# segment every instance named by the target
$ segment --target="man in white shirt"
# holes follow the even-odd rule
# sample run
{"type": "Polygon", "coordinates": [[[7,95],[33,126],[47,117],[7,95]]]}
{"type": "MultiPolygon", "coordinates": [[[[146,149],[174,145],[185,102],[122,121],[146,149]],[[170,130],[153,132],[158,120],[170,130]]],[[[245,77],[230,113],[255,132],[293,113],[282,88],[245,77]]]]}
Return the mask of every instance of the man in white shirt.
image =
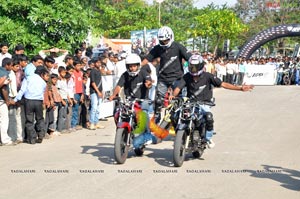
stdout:
{"type": "Polygon", "coordinates": [[[9,52],[8,54],[8,50],[9,46],[7,42],[6,44],[5,42],[1,44],[0,47],[1,51],[0,49],[1,52],[0,55],[0,66],[2,66],[2,60],[5,58],[12,58],[12,56],[9,52]]]}

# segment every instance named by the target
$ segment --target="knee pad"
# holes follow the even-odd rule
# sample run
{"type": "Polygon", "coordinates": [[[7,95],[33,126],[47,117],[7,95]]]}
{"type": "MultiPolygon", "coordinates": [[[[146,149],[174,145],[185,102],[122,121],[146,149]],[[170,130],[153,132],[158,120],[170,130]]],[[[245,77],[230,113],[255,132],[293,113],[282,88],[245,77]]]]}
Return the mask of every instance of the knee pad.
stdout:
{"type": "Polygon", "coordinates": [[[205,116],[206,118],[206,129],[209,131],[213,130],[213,126],[214,128],[213,123],[214,125],[213,114],[211,112],[207,112],[205,116]]]}

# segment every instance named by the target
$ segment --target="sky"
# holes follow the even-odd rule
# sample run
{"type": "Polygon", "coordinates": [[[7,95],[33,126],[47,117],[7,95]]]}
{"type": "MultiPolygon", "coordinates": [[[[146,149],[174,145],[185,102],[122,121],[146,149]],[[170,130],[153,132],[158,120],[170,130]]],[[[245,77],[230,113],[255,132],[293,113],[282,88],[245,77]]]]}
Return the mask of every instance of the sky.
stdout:
{"type": "Polygon", "coordinates": [[[234,6],[235,3],[237,3],[237,0],[199,0],[195,2],[198,2],[194,4],[196,7],[201,8],[205,7],[212,3],[215,5],[219,5],[220,6],[225,4],[226,2],[228,7],[234,6]]]}
{"type": "MultiPolygon", "coordinates": [[[[230,7],[234,5],[236,2],[237,4],[237,0],[195,0],[196,3],[195,4],[194,3],[195,7],[202,8],[207,6],[212,3],[214,3],[214,5],[218,5],[220,6],[226,3],[227,3],[227,6],[230,7]]],[[[146,0],[151,3],[157,0],[146,0]]]]}

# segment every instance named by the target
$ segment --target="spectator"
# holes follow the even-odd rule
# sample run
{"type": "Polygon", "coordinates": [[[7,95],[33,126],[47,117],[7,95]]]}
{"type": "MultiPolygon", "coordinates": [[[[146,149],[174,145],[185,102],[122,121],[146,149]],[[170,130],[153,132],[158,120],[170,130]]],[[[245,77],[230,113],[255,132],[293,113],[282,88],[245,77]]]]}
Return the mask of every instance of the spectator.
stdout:
{"type": "Polygon", "coordinates": [[[95,67],[91,70],[90,77],[90,97],[91,101],[90,120],[90,130],[95,130],[96,128],[100,129],[101,128],[105,128],[99,123],[100,115],[100,107],[102,100],[103,95],[102,90],[102,84],[100,68],[101,66],[101,62],[99,59],[95,62],[94,63],[95,67]]]}
{"type": "Polygon", "coordinates": [[[68,51],[64,49],[60,49],[55,47],[52,48],[47,50],[43,50],[39,51],[39,55],[44,58],[47,56],[46,53],[50,53],[50,56],[54,58],[55,59],[55,63],[54,68],[57,69],[59,65],[60,66],[64,64],[64,62],[65,58],[68,53],[68,51]],[[61,53],[60,57],[59,54],[59,53],[61,53]]]}
{"type": "MultiPolygon", "coordinates": [[[[16,144],[22,143],[24,138],[23,131],[24,126],[22,126],[21,113],[21,106],[19,105],[11,105],[7,108],[9,108],[9,121],[8,134],[12,139],[12,141],[16,144]]],[[[11,69],[12,69],[9,75],[9,77],[11,81],[9,84],[9,96],[10,100],[14,100],[16,96],[18,91],[17,87],[17,83],[16,74],[19,70],[20,66],[19,64],[19,60],[14,59],[16,60],[13,60],[13,65],[11,69]]]]}
{"type": "Polygon", "coordinates": [[[25,100],[25,113],[26,119],[25,126],[28,137],[28,144],[42,143],[43,139],[45,135],[45,130],[43,112],[43,105],[44,93],[47,85],[46,84],[49,78],[49,72],[42,66],[38,66],[34,74],[30,75],[28,78],[23,80],[22,86],[20,90],[14,100],[16,102],[20,101],[24,94],[25,100]]]}
{"type": "Polygon", "coordinates": [[[27,79],[30,75],[34,74],[34,73],[36,69],[36,67],[41,66],[43,66],[44,61],[42,57],[40,55],[36,55],[31,59],[31,63],[28,64],[24,69],[25,76],[27,79]]]}
{"type": "Polygon", "coordinates": [[[9,98],[8,83],[10,83],[10,81],[6,80],[3,81],[3,76],[5,79],[9,79],[9,71],[10,71],[13,64],[12,59],[7,57],[2,60],[2,66],[0,69],[0,76],[2,79],[2,85],[0,84],[0,111],[0,137],[2,146],[9,146],[14,145],[11,138],[8,135],[9,118],[8,107],[9,103],[9,98]]]}
{"type": "Polygon", "coordinates": [[[57,130],[62,133],[71,133],[68,131],[67,118],[68,112],[68,108],[71,103],[71,100],[69,96],[68,89],[67,81],[65,77],[66,75],[66,69],[62,66],[61,65],[58,69],[59,74],[58,79],[56,86],[61,97],[62,98],[62,102],[60,108],[59,106],[58,115],[57,130]]]}
{"type": "Polygon", "coordinates": [[[72,77],[74,81],[74,96],[72,112],[71,128],[74,129],[78,130],[82,129],[82,126],[77,125],[79,124],[80,114],[81,111],[79,110],[80,104],[84,102],[83,82],[83,73],[81,70],[81,65],[79,61],[74,61],[74,69],[75,69],[72,75],[72,77]]]}
{"type": "Polygon", "coordinates": [[[9,46],[9,44],[4,42],[4,44],[3,42],[0,46],[0,52],[1,50],[0,55],[0,66],[2,66],[2,60],[5,58],[12,58],[12,55],[8,52],[9,46]]]}

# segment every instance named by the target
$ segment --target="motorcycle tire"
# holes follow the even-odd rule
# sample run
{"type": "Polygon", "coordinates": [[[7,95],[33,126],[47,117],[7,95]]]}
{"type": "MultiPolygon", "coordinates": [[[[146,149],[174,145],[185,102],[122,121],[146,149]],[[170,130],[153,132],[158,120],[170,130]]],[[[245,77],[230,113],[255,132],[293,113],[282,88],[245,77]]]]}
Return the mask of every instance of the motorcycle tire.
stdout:
{"type": "Polygon", "coordinates": [[[134,151],[137,157],[138,156],[142,156],[144,152],[144,148],[136,148],[138,149],[134,149],[134,151]]]}
{"type": "Polygon", "coordinates": [[[283,77],[283,85],[290,85],[290,79],[287,75],[283,77]]]}
{"type": "Polygon", "coordinates": [[[174,146],[173,156],[174,164],[175,167],[181,167],[185,159],[185,151],[186,153],[185,147],[187,140],[187,135],[185,131],[183,130],[178,130],[180,131],[176,132],[176,136],[174,146]]]}
{"type": "Polygon", "coordinates": [[[122,164],[126,161],[128,154],[129,147],[127,144],[127,137],[129,136],[128,131],[126,128],[118,128],[116,132],[115,138],[114,149],[114,153],[115,159],[118,164],[122,164]]]}

